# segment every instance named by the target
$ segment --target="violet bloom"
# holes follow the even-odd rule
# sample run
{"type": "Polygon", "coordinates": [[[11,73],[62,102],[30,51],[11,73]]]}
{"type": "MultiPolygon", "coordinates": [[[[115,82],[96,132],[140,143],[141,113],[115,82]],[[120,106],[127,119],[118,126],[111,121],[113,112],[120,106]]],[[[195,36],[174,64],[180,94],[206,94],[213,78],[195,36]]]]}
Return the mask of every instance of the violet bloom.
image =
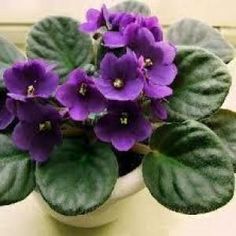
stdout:
{"type": "Polygon", "coordinates": [[[35,60],[31,60],[14,64],[14,65],[5,71],[3,77],[5,85],[9,92],[8,95],[14,99],[24,101],[28,98],[39,97],[43,98],[47,98],[52,95],[56,88],[58,84],[59,79],[57,75],[53,72],[51,67],[41,60],[35,60]]]}
{"type": "Polygon", "coordinates": [[[140,28],[133,24],[130,28],[130,41],[133,43],[129,45],[133,51],[134,50],[138,57],[142,68],[145,80],[144,87],[144,91],[145,95],[151,98],[160,99],[172,95],[172,89],[168,86],[171,85],[175,78],[177,73],[177,68],[173,62],[176,55],[176,48],[172,45],[167,42],[162,41],[158,42],[155,42],[155,38],[149,30],[145,28],[140,28]]]}
{"type": "Polygon", "coordinates": [[[162,120],[166,120],[168,116],[167,110],[164,104],[163,105],[163,101],[156,99],[157,100],[152,100],[151,103],[151,110],[154,117],[159,119],[162,120]]]}
{"type": "Polygon", "coordinates": [[[19,120],[29,122],[29,123],[40,122],[41,118],[41,116],[39,113],[43,108],[43,104],[41,104],[37,101],[33,99],[28,99],[25,101],[16,100],[11,98],[8,98],[6,101],[6,107],[11,114],[19,120]]]}
{"type": "Polygon", "coordinates": [[[88,77],[84,71],[79,69],[76,69],[69,74],[69,78],[67,82],[59,87],[56,93],[56,97],[59,102],[63,105],[69,109],[69,113],[72,119],[80,121],[87,119],[90,113],[96,113],[101,112],[105,109],[106,105],[106,101],[102,94],[96,89],[94,82],[92,78],[88,77]]]}
{"type": "Polygon", "coordinates": [[[111,14],[110,13],[109,21],[111,25],[111,27],[109,31],[104,33],[103,39],[105,46],[112,48],[116,48],[123,47],[127,45],[127,40],[125,34],[124,36],[124,32],[127,26],[133,22],[137,21],[136,20],[136,16],[133,14],[125,12],[119,12],[111,14]]]}
{"type": "MultiPolygon", "coordinates": [[[[103,38],[104,44],[106,47],[113,48],[117,48],[126,46],[130,48],[135,41],[134,39],[138,29],[146,29],[151,33],[153,37],[156,42],[164,40],[163,39],[163,32],[158,20],[156,17],[145,17],[138,15],[136,16],[125,13],[124,12],[121,16],[117,12],[117,17],[113,16],[113,21],[117,18],[115,26],[109,31],[105,33],[103,38]]],[[[144,45],[139,45],[140,48],[144,45]]],[[[111,23],[112,26],[115,23],[111,23]]]]}
{"type": "MultiPolygon", "coordinates": [[[[13,132],[12,137],[13,141],[18,148],[22,150],[28,150],[30,154],[31,158],[37,162],[45,162],[48,158],[50,154],[53,150],[55,146],[60,144],[62,139],[60,128],[60,124],[61,118],[59,114],[52,106],[48,105],[35,104],[27,108],[33,112],[37,111],[38,116],[36,120],[30,122],[26,121],[28,118],[29,111],[25,110],[25,116],[24,121],[20,121],[16,126],[13,132]]],[[[22,113],[22,119],[24,116],[22,113]]]]}
{"type": "Polygon", "coordinates": [[[6,102],[7,100],[5,96],[1,96],[0,105],[0,130],[3,130],[7,128],[13,121],[15,117],[14,114],[11,113],[8,109],[6,105],[6,102]]]}
{"type": "Polygon", "coordinates": [[[107,27],[109,27],[109,20],[108,22],[109,15],[108,11],[105,5],[103,5],[100,11],[96,9],[89,9],[87,12],[86,16],[87,22],[85,23],[80,24],[79,29],[81,32],[90,33],[96,32],[98,29],[104,26],[107,27]]]}
{"type": "Polygon", "coordinates": [[[95,127],[95,133],[98,138],[102,141],[107,142],[111,142],[116,149],[120,151],[127,151],[132,148],[136,141],[137,142],[142,141],[150,137],[152,131],[151,124],[143,116],[139,108],[136,103],[130,101],[126,102],[120,102],[114,101],[109,104],[108,109],[108,113],[101,118],[100,119],[95,127]]]}
{"type": "Polygon", "coordinates": [[[143,88],[143,79],[140,74],[138,69],[139,65],[135,54],[130,52],[118,58],[112,53],[107,53],[103,59],[100,65],[100,69],[101,77],[96,80],[96,84],[101,93],[108,99],[113,100],[125,101],[130,100],[134,100],[138,97],[141,92],[143,88]]]}
{"type": "Polygon", "coordinates": [[[151,32],[154,37],[156,42],[164,40],[163,39],[163,30],[159,21],[157,17],[154,16],[150,17],[144,17],[142,16],[138,18],[137,21],[141,27],[143,27],[147,29],[151,32]]]}

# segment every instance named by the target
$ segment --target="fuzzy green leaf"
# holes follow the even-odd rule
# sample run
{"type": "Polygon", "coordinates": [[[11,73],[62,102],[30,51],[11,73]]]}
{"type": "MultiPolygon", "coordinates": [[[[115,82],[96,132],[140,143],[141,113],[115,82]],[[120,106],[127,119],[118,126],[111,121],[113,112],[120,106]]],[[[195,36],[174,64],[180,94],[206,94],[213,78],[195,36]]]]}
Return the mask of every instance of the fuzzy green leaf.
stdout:
{"type": "Polygon", "coordinates": [[[169,120],[174,122],[192,119],[200,119],[210,115],[219,109],[224,101],[231,85],[231,75],[229,74],[227,66],[219,58],[203,49],[195,47],[184,46],[179,48],[175,62],[178,69],[178,74],[172,86],[173,88],[173,96],[171,96],[167,104],[169,115],[169,120]]]}
{"type": "Polygon", "coordinates": [[[14,63],[18,61],[21,61],[25,59],[24,55],[11,43],[2,37],[0,37],[0,88],[4,87],[3,82],[3,75],[4,71],[14,63]]]}
{"type": "Polygon", "coordinates": [[[0,205],[5,205],[14,203],[20,201],[24,199],[34,190],[35,184],[34,172],[35,166],[33,162],[30,159],[28,154],[17,149],[12,143],[11,139],[6,135],[0,134],[0,180],[1,178],[0,185],[0,205]]]}
{"type": "Polygon", "coordinates": [[[30,58],[42,58],[55,65],[55,69],[61,77],[62,80],[64,81],[69,72],[78,67],[82,67],[87,64],[91,62],[93,55],[93,48],[91,39],[89,36],[79,32],[78,27],[78,22],[72,18],[66,17],[48,17],[35,24],[31,30],[28,36],[27,43],[27,56],[30,58]]]}
{"type": "Polygon", "coordinates": [[[195,121],[186,121],[180,124],[167,124],[157,129],[151,140],[151,147],[154,151],[145,157],[143,165],[143,173],[145,182],[152,195],[163,205],[170,209],[187,214],[198,214],[212,211],[226,204],[232,198],[234,191],[234,175],[229,153],[220,140],[211,130],[202,124],[195,121]]]}
{"type": "Polygon", "coordinates": [[[232,162],[234,166],[234,170],[236,173],[236,113],[228,110],[223,109],[219,110],[219,111],[203,121],[204,125],[205,124],[218,135],[230,152],[231,154],[232,162]]]}
{"type": "Polygon", "coordinates": [[[71,216],[75,215],[84,214],[94,210],[105,202],[111,194],[118,176],[118,165],[114,154],[108,146],[100,143],[90,145],[84,141],[81,141],[77,139],[66,139],[60,147],[54,151],[49,160],[46,164],[37,166],[36,171],[36,181],[40,192],[51,208],[62,214],[71,216]]]}
{"type": "Polygon", "coordinates": [[[227,63],[233,59],[235,54],[234,49],[222,36],[219,31],[208,25],[200,21],[194,19],[190,19],[186,18],[186,19],[181,20],[174,24],[168,29],[167,33],[167,37],[169,41],[176,45],[198,46],[208,50],[220,57],[223,61],[227,63]]]}
{"type": "Polygon", "coordinates": [[[112,11],[122,11],[129,12],[140,13],[144,15],[150,15],[151,12],[149,8],[145,3],[139,1],[135,1],[135,0],[133,1],[125,1],[118,4],[111,8],[112,11]]]}

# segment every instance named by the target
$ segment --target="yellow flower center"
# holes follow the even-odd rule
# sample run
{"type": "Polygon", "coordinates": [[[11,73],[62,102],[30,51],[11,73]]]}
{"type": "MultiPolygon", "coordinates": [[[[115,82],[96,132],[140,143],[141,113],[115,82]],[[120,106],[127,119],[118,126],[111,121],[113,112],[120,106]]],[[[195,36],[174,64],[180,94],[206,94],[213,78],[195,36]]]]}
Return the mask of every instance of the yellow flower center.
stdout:
{"type": "Polygon", "coordinates": [[[145,66],[146,68],[147,66],[147,68],[152,66],[153,64],[152,60],[149,58],[147,58],[147,60],[146,58],[144,62],[145,66]]]}
{"type": "Polygon", "coordinates": [[[50,121],[46,121],[44,122],[39,124],[39,130],[42,131],[46,131],[51,130],[52,126],[51,122],[50,121]]]}
{"type": "Polygon", "coordinates": [[[128,114],[124,112],[123,114],[122,112],[120,119],[120,123],[123,125],[127,125],[128,123],[128,114]]]}
{"type": "Polygon", "coordinates": [[[33,85],[29,85],[31,86],[28,86],[27,91],[27,95],[29,96],[33,96],[35,92],[35,89],[33,85]]]}
{"type": "Polygon", "coordinates": [[[85,96],[87,92],[87,85],[83,83],[80,85],[80,86],[78,91],[80,95],[85,96]]]}
{"type": "Polygon", "coordinates": [[[118,89],[119,89],[123,88],[124,84],[124,81],[122,79],[118,78],[116,78],[113,82],[113,86],[118,89]]]}

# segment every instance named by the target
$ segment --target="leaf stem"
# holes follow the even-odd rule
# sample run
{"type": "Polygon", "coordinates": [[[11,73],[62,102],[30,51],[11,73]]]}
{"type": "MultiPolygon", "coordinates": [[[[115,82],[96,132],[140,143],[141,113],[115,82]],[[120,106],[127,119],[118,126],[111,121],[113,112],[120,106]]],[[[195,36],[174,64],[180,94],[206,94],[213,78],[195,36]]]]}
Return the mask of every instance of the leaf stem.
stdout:
{"type": "Polygon", "coordinates": [[[84,134],[84,130],[79,128],[75,128],[71,129],[62,129],[62,132],[63,136],[68,137],[76,137],[80,136],[84,134]]]}
{"type": "Polygon", "coordinates": [[[152,151],[152,149],[147,145],[141,143],[137,143],[133,146],[132,151],[137,153],[139,154],[146,155],[152,151]]]}

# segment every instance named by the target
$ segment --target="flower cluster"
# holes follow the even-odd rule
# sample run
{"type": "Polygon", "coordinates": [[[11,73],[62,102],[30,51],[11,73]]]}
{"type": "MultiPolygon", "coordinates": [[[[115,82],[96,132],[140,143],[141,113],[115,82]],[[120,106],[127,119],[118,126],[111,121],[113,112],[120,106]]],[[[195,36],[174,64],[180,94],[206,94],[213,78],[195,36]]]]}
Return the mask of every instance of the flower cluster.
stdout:
{"type": "Polygon", "coordinates": [[[59,113],[47,100],[55,91],[58,84],[59,78],[46,63],[41,60],[32,60],[29,61],[17,63],[5,71],[4,76],[4,81],[8,94],[7,92],[8,97],[3,107],[7,112],[2,120],[3,125],[2,129],[6,128],[15,118],[18,122],[13,131],[12,137],[15,144],[20,149],[29,151],[32,159],[38,162],[42,162],[46,160],[53,149],[55,145],[61,144],[61,134],[60,127],[61,117],[59,113]]]}
{"type": "Polygon", "coordinates": [[[14,142],[18,148],[29,151],[33,160],[40,162],[47,160],[55,145],[59,145],[62,140],[62,124],[70,123],[74,127],[78,126],[86,128],[89,124],[93,128],[93,132],[99,140],[110,143],[119,151],[127,151],[132,148],[135,143],[147,140],[152,132],[151,119],[165,120],[168,116],[163,102],[173,93],[171,85],[176,76],[177,71],[174,61],[176,50],[174,46],[164,40],[162,29],[156,17],[145,17],[138,14],[123,12],[110,12],[104,5],[101,10],[91,9],[87,12],[87,21],[79,26],[80,31],[91,34],[98,41],[100,46],[105,47],[107,51],[97,66],[98,70],[94,75],[88,75],[82,68],[76,68],[69,74],[65,83],[59,85],[59,78],[50,66],[42,60],[30,60],[17,63],[4,72],[4,81],[7,91],[7,95],[0,107],[1,111],[0,120],[0,129],[4,129],[15,120],[17,123],[14,129],[12,137],[14,142]],[[123,51],[117,57],[116,50],[123,51]],[[147,110],[152,112],[147,116],[147,110]]]}

